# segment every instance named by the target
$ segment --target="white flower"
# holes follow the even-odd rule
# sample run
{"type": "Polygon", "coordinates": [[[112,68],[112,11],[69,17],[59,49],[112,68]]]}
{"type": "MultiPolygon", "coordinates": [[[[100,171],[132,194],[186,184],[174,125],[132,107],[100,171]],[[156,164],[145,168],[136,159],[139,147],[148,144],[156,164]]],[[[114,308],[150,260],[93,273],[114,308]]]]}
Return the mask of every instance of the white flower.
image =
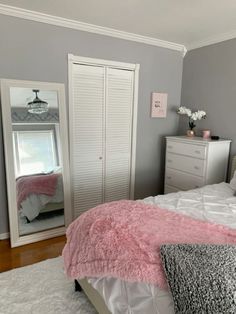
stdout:
{"type": "Polygon", "coordinates": [[[191,109],[187,108],[184,106],[180,106],[177,111],[178,114],[182,115],[186,115],[190,118],[189,119],[193,121],[200,120],[203,118],[206,118],[206,112],[202,110],[197,110],[199,111],[192,112],[191,109]]]}
{"type": "Polygon", "coordinates": [[[202,120],[201,119],[206,117],[206,112],[202,110],[198,110],[198,111],[192,113],[190,117],[190,119],[194,120],[194,121],[198,120],[202,120]]]}
{"type": "Polygon", "coordinates": [[[197,112],[196,112],[192,113],[192,115],[190,117],[191,119],[195,121],[198,120],[198,116],[197,112]]]}
{"type": "Polygon", "coordinates": [[[198,111],[200,118],[201,116],[201,119],[206,117],[206,112],[202,110],[200,110],[198,111]]]}
{"type": "Polygon", "coordinates": [[[186,115],[190,117],[192,112],[190,112],[192,111],[184,106],[180,106],[177,111],[177,113],[182,115],[186,115]]]}

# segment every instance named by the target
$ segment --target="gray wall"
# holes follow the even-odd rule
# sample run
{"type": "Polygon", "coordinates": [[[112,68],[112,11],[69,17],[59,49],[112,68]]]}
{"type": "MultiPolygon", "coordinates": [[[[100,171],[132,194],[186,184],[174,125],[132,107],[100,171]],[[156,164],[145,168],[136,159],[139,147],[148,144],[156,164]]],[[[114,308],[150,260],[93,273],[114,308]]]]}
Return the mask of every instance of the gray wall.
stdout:
{"type": "MultiPolygon", "coordinates": [[[[231,40],[201,48],[188,52],[184,59],[182,89],[182,95],[181,104],[196,109],[205,109],[207,113],[207,120],[198,121],[196,130],[201,134],[201,129],[209,128],[213,135],[217,135],[223,138],[227,138],[232,139],[231,156],[236,153],[236,66],[236,39],[231,40]]],[[[187,127],[187,120],[180,118],[179,134],[185,134],[187,127]]]]}
{"type": "MultiPolygon", "coordinates": [[[[76,55],[114,60],[123,62],[140,63],[140,76],[139,95],[137,141],[136,176],[135,195],[137,199],[163,191],[163,176],[164,150],[163,139],[165,135],[175,135],[178,129],[178,117],[172,109],[179,104],[180,100],[183,58],[179,52],[124,40],[48,25],[0,15],[0,38],[1,42],[0,57],[0,78],[47,81],[65,83],[67,89],[67,54],[72,53],[76,55]],[[168,119],[150,119],[150,97],[152,91],[168,92],[168,119]]],[[[6,232],[8,228],[6,192],[2,142],[0,144],[0,233],[6,232]]]]}

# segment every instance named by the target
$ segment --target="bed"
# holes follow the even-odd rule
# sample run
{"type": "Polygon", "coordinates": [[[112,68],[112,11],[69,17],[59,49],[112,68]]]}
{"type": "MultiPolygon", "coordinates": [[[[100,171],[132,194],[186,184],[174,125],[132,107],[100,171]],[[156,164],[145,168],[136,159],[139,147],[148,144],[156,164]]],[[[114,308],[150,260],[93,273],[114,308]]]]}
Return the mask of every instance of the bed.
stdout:
{"type": "Polygon", "coordinates": [[[39,214],[54,211],[59,210],[64,208],[63,195],[63,187],[62,176],[61,172],[56,171],[48,174],[40,174],[32,175],[21,177],[16,179],[17,195],[17,201],[19,212],[21,217],[26,217],[28,223],[29,222],[33,221],[39,214]]]}
{"type": "MultiPolygon", "coordinates": [[[[173,298],[168,290],[164,290],[155,285],[144,282],[134,282],[111,276],[87,276],[86,278],[78,279],[77,289],[82,288],[89,298],[92,303],[100,314],[106,314],[110,313],[117,314],[124,314],[129,313],[136,314],[140,313],[151,314],[174,314],[173,298]]],[[[236,176],[231,180],[231,184],[223,183],[213,185],[209,185],[198,189],[145,198],[141,202],[159,207],[164,208],[171,212],[183,214],[184,216],[191,217],[199,221],[222,225],[232,230],[236,230],[236,199],[235,195],[236,187],[236,176]]],[[[232,172],[234,173],[236,162],[236,158],[234,158],[232,172]]]]}

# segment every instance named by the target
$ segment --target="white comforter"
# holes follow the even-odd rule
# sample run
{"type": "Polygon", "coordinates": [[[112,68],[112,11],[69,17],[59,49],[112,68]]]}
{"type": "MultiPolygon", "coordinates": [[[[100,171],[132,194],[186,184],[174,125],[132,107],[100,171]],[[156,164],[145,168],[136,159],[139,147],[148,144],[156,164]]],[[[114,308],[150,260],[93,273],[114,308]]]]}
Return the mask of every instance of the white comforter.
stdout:
{"type": "MultiPolygon", "coordinates": [[[[173,193],[146,198],[142,201],[146,203],[155,205],[169,210],[187,215],[200,220],[221,224],[231,228],[236,229],[236,202],[235,191],[226,183],[220,183],[189,191],[173,193]]],[[[172,298],[170,293],[152,285],[144,283],[130,283],[119,279],[106,277],[107,278],[89,278],[88,280],[92,285],[102,296],[111,313],[116,314],[173,314],[174,310],[172,298]]]]}
{"type": "Polygon", "coordinates": [[[173,193],[151,197],[145,198],[143,201],[146,203],[156,205],[162,208],[165,208],[172,211],[187,215],[194,218],[201,220],[224,225],[230,228],[236,229],[236,198],[234,195],[235,191],[231,188],[229,184],[225,183],[221,183],[219,184],[209,185],[202,188],[181,192],[173,193]]]}

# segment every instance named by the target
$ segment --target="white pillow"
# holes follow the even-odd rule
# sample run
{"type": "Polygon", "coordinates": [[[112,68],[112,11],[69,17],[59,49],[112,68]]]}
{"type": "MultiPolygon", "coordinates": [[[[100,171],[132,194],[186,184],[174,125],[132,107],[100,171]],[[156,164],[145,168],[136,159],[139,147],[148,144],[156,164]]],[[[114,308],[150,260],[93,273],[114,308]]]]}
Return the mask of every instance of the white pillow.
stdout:
{"type": "Polygon", "coordinates": [[[235,171],[233,176],[230,182],[230,184],[231,188],[235,190],[236,192],[236,171],[235,171]]]}

